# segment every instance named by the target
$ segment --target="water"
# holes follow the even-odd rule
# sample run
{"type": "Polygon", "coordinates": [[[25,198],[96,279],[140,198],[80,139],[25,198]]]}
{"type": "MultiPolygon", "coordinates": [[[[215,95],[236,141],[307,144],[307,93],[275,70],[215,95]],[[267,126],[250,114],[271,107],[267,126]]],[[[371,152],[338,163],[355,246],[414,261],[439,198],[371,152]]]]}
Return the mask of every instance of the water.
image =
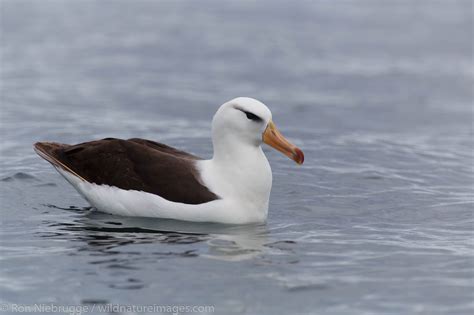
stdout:
{"type": "Polygon", "coordinates": [[[1,301],[10,304],[53,303],[59,305],[125,304],[144,305],[213,305],[217,314],[468,314],[474,311],[472,83],[474,74],[472,55],[472,5],[470,1],[365,1],[259,2],[89,1],[5,1],[1,2],[2,61],[1,122],[1,301]],[[275,176],[267,225],[227,226],[108,216],[88,210],[86,202],[45,162],[32,152],[32,143],[43,140],[75,143],[105,137],[142,137],[164,142],[207,158],[211,155],[210,120],[218,105],[237,96],[253,96],[272,108],[274,119],[284,134],[304,150],[307,159],[301,168],[277,152],[265,148],[275,176]]]}

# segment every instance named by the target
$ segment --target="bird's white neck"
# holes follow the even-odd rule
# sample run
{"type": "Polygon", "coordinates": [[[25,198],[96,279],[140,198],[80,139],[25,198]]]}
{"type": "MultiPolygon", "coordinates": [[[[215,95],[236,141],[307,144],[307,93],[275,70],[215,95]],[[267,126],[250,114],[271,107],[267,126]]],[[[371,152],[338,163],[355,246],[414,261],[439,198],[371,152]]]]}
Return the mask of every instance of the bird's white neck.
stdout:
{"type": "Polygon", "coordinates": [[[236,137],[230,136],[213,137],[213,152],[214,150],[212,161],[217,165],[233,165],[241,167],[245,167],[260,162],[267,161],[260,146],[256,144],[255,145],[241,142],[241,140],[236,137]]]}
{"type": "Polygon", "coordinates": [[[269,163],[260,146],[241,143],[236,139],[232,139],[228,137],[223,137],[218,139],[213,138],[214,151],[214,155],[212,159],[199,162],[199,167],[204,184],[212,191],[222,198],[227,198],[238,200],[242,204],[246,204],[251,211],[259,212],[266,217],[272,182],[272,175],[269,163]]]}

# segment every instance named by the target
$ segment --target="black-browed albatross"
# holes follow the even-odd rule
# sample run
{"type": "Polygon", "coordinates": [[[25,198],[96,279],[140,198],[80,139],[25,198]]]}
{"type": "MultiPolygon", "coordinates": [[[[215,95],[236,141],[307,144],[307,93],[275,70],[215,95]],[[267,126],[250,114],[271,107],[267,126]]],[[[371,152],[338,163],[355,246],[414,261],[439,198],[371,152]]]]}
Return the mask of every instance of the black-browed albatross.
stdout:
{"type": "Polygon", "coordinates": [[[303,152],[284,138],[273,123],[271,111],[262,103],[252,98],[240,97],[223,104],[215,114],[212,123],[212,138],[214,153],[212,159],[206,160],[157,142],[137,138],[125,140],[110,138],[73,145],[48,142],[39,142],[34,145],[35,151],[43,158],[52,164],[61,175],[94,207],[100,211],[116,215],[164,218],[200,222],[215,222],[233,224],[260,223],[265,221],[267,217],[272,178],[271,168],[260,146],[263,142],[275,148],[299,164],[303,164],[304,158],[303,152]]]}

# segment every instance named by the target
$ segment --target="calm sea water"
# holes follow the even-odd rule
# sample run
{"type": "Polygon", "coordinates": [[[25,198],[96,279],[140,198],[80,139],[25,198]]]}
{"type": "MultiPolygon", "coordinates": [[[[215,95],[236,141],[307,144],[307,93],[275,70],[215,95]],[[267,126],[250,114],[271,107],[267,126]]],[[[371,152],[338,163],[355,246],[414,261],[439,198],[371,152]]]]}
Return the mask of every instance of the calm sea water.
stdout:
{"type": "Polygon", "coordinates": [[[468,1],[290,1],[236,2],[200,1],[2,1],[1,6],[1,243],[0,302],[15,304],[52,303],[59,305],[123,304],[146,305],[213,305],[217,314],[470,314],[474,313],[473,126],[472,105],[473,97],[472,3],[468,1]],[[276,152],[266,149],[274,174],[268,224],[255,226],[227,226],[108,216],[89,210],[85,201],[45,162],[34,154],[31,143],[42,140],[75,143],[105,137],[142,137],[164,142],[207,158],[211,156],[210,121],[219,104],[237,96],[252,96],[268,104],[281,131],[305,151],[306,163],[300,167],[276,152]]]}

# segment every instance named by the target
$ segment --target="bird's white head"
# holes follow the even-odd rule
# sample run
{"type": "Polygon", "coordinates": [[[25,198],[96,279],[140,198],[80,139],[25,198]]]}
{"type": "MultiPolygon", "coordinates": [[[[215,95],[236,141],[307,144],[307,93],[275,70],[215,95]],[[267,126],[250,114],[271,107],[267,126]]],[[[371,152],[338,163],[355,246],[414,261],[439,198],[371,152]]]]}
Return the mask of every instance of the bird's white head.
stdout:
{"type": "Polygon", "coordinates": [[[238,97],[223,104],[218,110],[214,116],[212,124],[213,141],[215,153],[219,153],[219,148],[223,155],[236,154],[235,149],[245,152],[245,148],[254,148],[259,147],[264,142],[286,155],[299,164],[303,164],[304,156],[302,151],[287,140],[283,136],[278,130],[272,120],[272,114],[266,105],[256,99],[245,97],[238,97]]]}

